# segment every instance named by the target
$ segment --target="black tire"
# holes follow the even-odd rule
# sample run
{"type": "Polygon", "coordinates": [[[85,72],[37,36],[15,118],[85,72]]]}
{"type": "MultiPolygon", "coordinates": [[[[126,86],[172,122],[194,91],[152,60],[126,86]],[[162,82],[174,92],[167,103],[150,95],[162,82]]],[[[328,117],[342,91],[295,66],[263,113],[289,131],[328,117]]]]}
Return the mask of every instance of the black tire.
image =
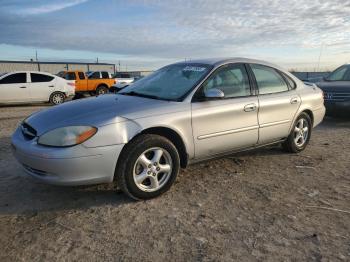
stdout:
{"type": "Polygon", "coordinates": [[[64,94],[60,92],[55,92],[53,93],[52,93],[49,99],[49,102],[54,105],[56,105],[64,103],[65,99],[66,98],[64,94]]]}
{"type": "Polygon", "coordinates": [[[291,153],[296,153],[300,152],[304,150],[308,144],[310,140],[312,131],[312,122],[310,116],[306,113],[302,112],[304,113],[301,113],[293,124],[291,132],[286,141],[282,143],[282,146],[285,151],[291,153]],[[307,135],[306,135],[302,138],[304,141],[304,143],[298,145],[296,141],[296,133],[297,133],[296,129],[298,125],[302,120],[306,121],[303,123],[307,124],[308,130],[307,135]]]}
{"type": "MultiPolygon", "coordinates": [[[[178,152],[172,142],[162,136],[150,134],[143,134],[145,135],[140,135],[127,144],[123,150],[119,158],[115,173],[115,177],[118,185],[122,191],[130,197],[136,200],[145,200],[157,197],[170,189],[178,174],[180,167],[180,160],[178,152]],[[165,151],[171,158],[171,172],[169,172],[163,186],[156,191],[148,192],[141,190],[134,180],[134,168],[136,168],[137,162],[140,156],[146,151],[154,148],[159,148],[165,151]]],[[[159,173],[162,177],[163,174],[159,173]]],[[[157,177],[158,180],[158,173],[157,177]]]]}
{"type": "Polygon", "coordinates": [[[100,86],[98,86],[96,90],[96,95],[103,95],[109,93],[109,90],[106,86],[102,85],[100,86]]]}
{"type": "Polygon", "coordinates": [[[72,99],[72,100],[76,100],[81,99],[85,97],[83,93],[77,92],[76,92],[73,98],[72,99]]]}

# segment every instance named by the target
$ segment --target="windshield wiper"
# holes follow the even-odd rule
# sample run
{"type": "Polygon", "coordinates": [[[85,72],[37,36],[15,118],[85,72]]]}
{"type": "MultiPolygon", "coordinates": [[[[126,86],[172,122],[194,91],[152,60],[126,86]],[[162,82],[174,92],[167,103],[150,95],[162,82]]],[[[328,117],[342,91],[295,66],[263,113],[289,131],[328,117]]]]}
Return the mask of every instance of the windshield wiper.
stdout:
{"type": "Polygon", "coordinates": [[[144,94],[133,91],[129,92],[119,93],[117,93],[122,95],[137,96],[147,98],[154,99],[163,100],[163,99],[157,96],[153,95],[144,94]]]}

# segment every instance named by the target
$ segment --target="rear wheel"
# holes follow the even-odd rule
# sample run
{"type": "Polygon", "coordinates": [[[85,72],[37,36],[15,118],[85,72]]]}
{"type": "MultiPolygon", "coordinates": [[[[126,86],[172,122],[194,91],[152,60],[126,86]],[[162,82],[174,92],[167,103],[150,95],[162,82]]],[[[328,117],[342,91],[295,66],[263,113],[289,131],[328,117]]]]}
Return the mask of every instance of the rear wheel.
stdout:
{"type": "Polygon", "coordinates": [[[100,95],[107,94],[109,91],[107,87],[105,86],[100,86],[98,87],[97,87],[96,91],[96,95],[100,95]]]}
{"type": "Polygon", "coordinates": [[[288,152],[297,153],[303,151],[306,147],[309,142],[311,136],[312,126],[312,122],[309,115],[305,113],[301,113],[295,122],[292,129],[290,134],[287,139],[283,144],[283,146],[284,150],[288,152]]]}
{"type": "Polygon", "coordinates": [[[63,93],[59,92],[55,92],[52,94],[51,95],[49,100],[51,104],[55,105],[62,104],[65,100],[65,95],[63,93]]]}
{"type": "Polygon", "coordinates": [[[167,139],[158,135],[147,135],[149,134],[139,136],[126,145],[126,147],[120,157],[116,171],[117,182],[124,193],[137,200],[154,198],[162,194],[168,190],[174,182],[179,171],[180,165],[179,155],[174,145],[167,139]]]}

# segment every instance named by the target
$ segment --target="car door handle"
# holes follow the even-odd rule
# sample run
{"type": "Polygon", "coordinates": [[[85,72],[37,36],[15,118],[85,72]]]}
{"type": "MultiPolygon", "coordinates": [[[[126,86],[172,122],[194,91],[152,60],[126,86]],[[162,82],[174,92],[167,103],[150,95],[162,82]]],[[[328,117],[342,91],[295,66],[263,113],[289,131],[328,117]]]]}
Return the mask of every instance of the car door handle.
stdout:
{"type": "Polygon", "coordinates": [[[54,87],[54,85],[50,85],[49,87],[54,87]]]}
{"type": "Polygon", "coordinates": [[[299,101],[297,97],[295,97],[291,99],[290,102],[291,104],[295,104],[299,102],[297,101],[299,101]]]}
{"type": "Polygon", "coordinates": [[[245,106],[244,109],[245,112],[250,112],[255,111],[257,107],[256,104],[249,104],[245,106]]]}
{"type": "Polygon", "coordinates": [[[18,87],[21,88],[26,88],[26,86],[20,86],[22,87],[18,87]]]}

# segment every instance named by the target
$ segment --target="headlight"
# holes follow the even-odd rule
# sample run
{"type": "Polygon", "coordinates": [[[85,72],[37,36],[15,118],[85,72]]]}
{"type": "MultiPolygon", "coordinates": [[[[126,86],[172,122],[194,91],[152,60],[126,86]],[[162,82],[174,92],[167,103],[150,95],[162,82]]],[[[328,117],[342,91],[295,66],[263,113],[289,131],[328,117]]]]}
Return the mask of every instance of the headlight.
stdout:
{"type": "Polygon", "coordinates": [[[76,145],[82,143],[90,138],[97,132],[97,128],[89,126],[71,126],[65,127],[55,129],[48,132],[39,137],[38,144],[49,146],[64,147],[76,145]]]}

